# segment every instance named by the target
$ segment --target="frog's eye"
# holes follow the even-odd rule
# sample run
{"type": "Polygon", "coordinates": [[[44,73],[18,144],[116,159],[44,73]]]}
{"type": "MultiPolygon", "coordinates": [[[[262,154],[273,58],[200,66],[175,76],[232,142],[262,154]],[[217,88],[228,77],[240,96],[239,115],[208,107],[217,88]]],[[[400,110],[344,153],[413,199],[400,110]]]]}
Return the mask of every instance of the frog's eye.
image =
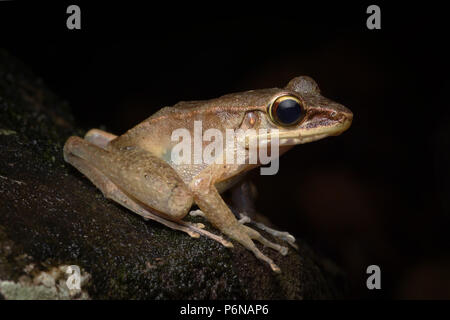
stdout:
{"type": "Polygon", "coordinates": [[[268,112],[269,116],[273,122],[279,125],[284,126],[288,126],[295,125],[303,119],[305,112],[302,101],[300,101],[297,97],[290,95],[283,95],[274,99],[268,106],[268,112]]]}

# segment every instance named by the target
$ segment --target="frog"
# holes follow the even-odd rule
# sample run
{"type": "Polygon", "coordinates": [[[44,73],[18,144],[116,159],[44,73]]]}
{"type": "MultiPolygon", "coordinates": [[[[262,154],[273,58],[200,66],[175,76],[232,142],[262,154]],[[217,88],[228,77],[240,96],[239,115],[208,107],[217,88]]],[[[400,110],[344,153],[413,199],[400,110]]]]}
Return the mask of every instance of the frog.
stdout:
{"type": "MultiPolygon", "coordinates": [[[[289,250],[282,240],[295,247],[295,238],[287,232],[276,230],[260,222],[254,221],[244,212],[236,214],[224,200],[222,196],[225,191],[238,187],[238,194],[250,193],[240,182],[248,171],[262,165],[260,160],[256,163],[219,162],[181,163],[174,161],[172,152],[179,141],[173,139],[174,130],[182,128],[193,135],[195,123],[201,122],[204,130],[212,128],[225,134],[226,130],[248,129],[266,129],[267,135],[252,136],[267,141],[278,139],[278,157],[296,145],[313,142],[329,136],[336,136],[347,130],[352,123],[353,113],[346,107],[323,96],[317,83],[309,76],[298,76],[289,81],[286,86],[279,88],[259,89],[227,94],[210,100],[181,101],[172,106],[164,107],[120,136],[98,129],[90,129],[83,137],[71,136],[66,141],[63,150],[64,159],[92,182],[106,197],[148,220],[153,220],[175,230],[182,231],[194,238],[204,236],[232,249],[236,242],[251,251],[257,259],[268,264],[273,272],[279,273],[282,269],[255,244],[259,243],[285,256],[289,250]],[[212,231],[208,231],[204,224],[185,220],[187,214],[203,216],[212,226],[212,231]],[[271,234],[280,241],[273,241],[267,238],[271,234]],[[270,234],[264,237],[258,228],[270,234]],[[215,228],[220,234],[213,233],[215,228]],[[190,210],[196,206],[199,210],[190,210]],[[256,228],[251,228],[251,222],[256,228]]],[[[226,144],[216,157],[223,156],[232,144],[226,144]]],[[[249,139],[245,139],[244,148],[248,148],[249,139]]]]}

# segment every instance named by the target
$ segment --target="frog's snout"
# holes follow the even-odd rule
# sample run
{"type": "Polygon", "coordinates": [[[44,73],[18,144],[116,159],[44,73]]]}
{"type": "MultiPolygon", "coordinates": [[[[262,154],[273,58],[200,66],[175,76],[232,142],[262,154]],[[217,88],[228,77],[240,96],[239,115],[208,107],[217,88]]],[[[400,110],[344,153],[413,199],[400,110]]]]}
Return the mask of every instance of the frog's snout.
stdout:
{"type": "Polygon", "coordinates": [[[342,116],[343,120],[340,120],[345,124],[347,124],[346,130],[350,126],[353,120],[353,113],[348,109],[344,107],[346,110],[342,112],[341,118],[342,116]]]}
{"type": "Polygon", "coordinates": [[[344,108],[344,111],[342,111],[342,114],[344,118],[344,121],[346,121],[350,123],[350,125],[353,119],[353,112],[347,108],[346,107],[342,107],[344,108]]]}
{"type": "Polygon", "coordinates": [[[353,119],[353,114],[351,110],[344,106],[335,102],[330,101],[329,99],[330,103],[329,106],[324,109],[328,112],[329,119],[332,121],[335,121],[343,123],[344,122],[349,122],[351,123],[353,119]]]}
{"type": "Polygon", "coordinates": [[[353,118],[353,114],[352,111],[345,107],[341,105],[340,104],[338,110],[333,110],[330,114],[331,119],[336,123],[339,128],[333,135],[338,135],[345,131],[351,126],[353,118]]]}

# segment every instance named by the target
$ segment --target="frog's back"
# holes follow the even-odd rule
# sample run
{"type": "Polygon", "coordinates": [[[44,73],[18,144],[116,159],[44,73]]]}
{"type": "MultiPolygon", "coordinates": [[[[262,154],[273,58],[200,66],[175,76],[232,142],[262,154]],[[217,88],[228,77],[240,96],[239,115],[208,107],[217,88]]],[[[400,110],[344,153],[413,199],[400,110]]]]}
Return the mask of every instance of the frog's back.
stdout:
{"type": "Polygon", "coordinates": [[[215,99],[191,101],[181,101],[170,107],[164,107],[145,120],[126,132],[126,133],[111,142],[111,147],[116,148],[121,148],[133,146],[139,146],[153,153],[158,156],[164,157],[178,141],[171,141],[172,134],[174,130],[182,128],[188,130],[192,135],[194,131],[194,123],[199,120],[202,125],[202,130],[204,131],[210,128],[214,128],[224,132],[227,128],[232,129],[238,127],[242,121],[245,112],[252,110],[264,110],[268,100],[277,92],[281,90],[277,88],[270,89],[253,90],[237,93],[228,94],[215,99]]]}

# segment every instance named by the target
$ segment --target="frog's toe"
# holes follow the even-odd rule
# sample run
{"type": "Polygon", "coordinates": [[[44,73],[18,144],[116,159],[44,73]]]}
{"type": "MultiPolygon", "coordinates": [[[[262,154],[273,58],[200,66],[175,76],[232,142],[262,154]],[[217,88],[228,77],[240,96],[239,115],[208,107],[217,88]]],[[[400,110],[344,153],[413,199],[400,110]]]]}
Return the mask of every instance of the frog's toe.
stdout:
{"type": "Polygon", "coordinates": [[[199,238],[200,236],[201,235],[197,233],[190,230],[187,230],[185,231],[190,237],[195,238],[199,238]]]}
{"type": "MultiPolygon", "coordinates": [[[[242,224],[250,223],[254,225],[261,230],[262,230],[281,240],[285,241],[294,248],[298,250],[298,246],[295,244],[296,240],[294,236],[287,232],[279,231],[272,228],[268,227],[262,223],[251,220],[251,218],[246,215],[242,213],[239,213],[240,219],[237,221],[242,224]]],[[[284,253],[280,251],[281,254],[285,255],[288,252],[284,253]]]]}
{"type": "Polygon", "coordinates": [[[253,252],[256,257],[270,265],[271,269],[275,272],[281,272],[280,268],[276,265],[272,259],[265,255],[258,249],[253,240],[257,240],[261,242],[268,241],[264,244],[278,250],[281,246],[271,243],[267,240],[261,237],[258,232],[254,230],[239,223],[236,223],[221,230],[231,238],[237,241],[247,249],[253,252]]]}
{"type": "Polygon", "coordinates": [[[249,223],[252,221],[249,217],[243,214],[240,214],[240,219],[237,221],[242,224],[249,223]]]}
{"type": "Polygon", "coordinates": [[[261,228],[260,229],[265,231],[273,235],[273,236],[285,241],[289,243],[295,243],[296,240],[294,236],[287,232],[278,231],[265,226],[259,223],[256,223],[257,226],[261,228]],[[262,225],[262,227],[259,226],[262,225]]]}
{"type": "Polygon", "coordinates": [[[294,248],[298,250],[298,246],[297,246],[295,237],[291,235],[291,234],[287,232],[283,232],[272,229],[260,223],[255,223],[256,226],[262,230],[263,230],[275,237],[280,239],[281,240],[285,241],[294,248]]]}
{"type": "Polygon", "coordinates": [[[249,236],[251,239],[256,240],[263,244],[263,245],[273,249],[279,252],[280,254],[285,255],[288,253],[288,248],[280,245],[276,243],[272,242],[265,238],[258,232],[257,231],[246,226],[242,226],[244,227],[246,232],[249,236]]]}
{"type": "Polygon", "coordinates": [[[205,217],[205,213],[202,211],[198,209],[199,210],[191,210],[189,213],[189,215],[194,217],[197,216],[205,217]]]}
{"type": "Polygon", "coordinates": [[[188,222],[180,221],[179,223],[183,224],[184,226],[188,228],[191,232],[199,234],[199,236],[202,235],[207,237],[222,244],[222,245],[226,247],[231,248],[233,247],[233,244],[222,237],[214,234],[206,230],[204,230],[205,226],[201,223],[195,224],[188,222]]]}

